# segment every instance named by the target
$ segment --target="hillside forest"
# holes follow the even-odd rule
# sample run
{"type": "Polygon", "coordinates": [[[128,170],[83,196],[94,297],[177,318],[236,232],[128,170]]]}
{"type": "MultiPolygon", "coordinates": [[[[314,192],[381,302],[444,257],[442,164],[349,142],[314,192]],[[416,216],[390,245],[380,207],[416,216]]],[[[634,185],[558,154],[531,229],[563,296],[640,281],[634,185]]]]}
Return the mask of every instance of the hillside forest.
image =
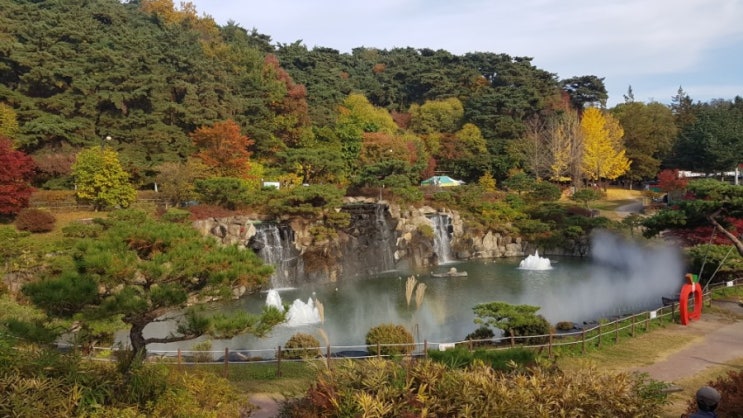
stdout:
{"type": "Polygon", "coordinates": [[[348,53],[321,47],[308,48],[300,42],[275,45],[268,36],[230,22],[221,27],[187,2],[176,8],[171,0],[54,0],[44,1],[0,0],[0,134],[13,140],[13,147],[34,159],[33,186],[48,189],[73,189],[73,165],[80,150],[102,146],[114,151],[135,189],[150,189],[184,173],[197,178],[236,178],[257,189],[262,179],[289,184],[330,184],[349,187],[410,187],[435,174],[445,174],[471,184],[486,176],[500,182],[517,173],[561,184],[614,181],[631,184],[653,179],[663,167],[708,173],[730,171],[743,159],[743,98],[696,103],[680,87],[670,104],[635,102],[630,86],[622,104],[606,109],[607,93],[600,75],[580,75],[565,79],[531,64],[531,58],[488,52],[455,55],[443,50],[400,48],[387,50],[359,47],[348,53]]]}

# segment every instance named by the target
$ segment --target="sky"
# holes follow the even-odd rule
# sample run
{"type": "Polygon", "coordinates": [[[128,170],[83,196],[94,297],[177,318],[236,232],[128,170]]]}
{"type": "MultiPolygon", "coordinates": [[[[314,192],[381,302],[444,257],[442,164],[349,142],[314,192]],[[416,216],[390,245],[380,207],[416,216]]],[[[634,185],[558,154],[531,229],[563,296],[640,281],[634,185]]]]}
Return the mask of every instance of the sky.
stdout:
{"type": "Polygon", "coordinates": [[[190,0],[200,14],[211,15],[220,26],[232,21],[246,29],[270,36],[273,43],[289,44],[299,41],[308,47],[330,47],[346,53],[357,47],[388,49],[399,47],[442,49],[457,55],[473,52],[505,53],[512,56],[531,57],[534,65],[563,79],[584,75],[602,77],[609,93],[608,107],[623,102],[630,86],[636,101],[669,103],[680,87],[695,101],[706,102],[716,98],[729,99],[743,95],[743,0],[391,0],[190,0]]]}

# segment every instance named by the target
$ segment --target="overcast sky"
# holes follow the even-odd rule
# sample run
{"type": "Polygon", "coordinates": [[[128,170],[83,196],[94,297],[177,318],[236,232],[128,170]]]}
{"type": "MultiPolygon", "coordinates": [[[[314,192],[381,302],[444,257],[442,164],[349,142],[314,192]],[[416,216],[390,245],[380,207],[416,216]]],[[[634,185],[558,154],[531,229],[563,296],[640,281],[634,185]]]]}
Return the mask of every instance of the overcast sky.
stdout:
{"type": "Polygon", "coordinates": [[[271,36],[274,43],[292,43],[299,40],[309,48],[317,46],[333,48],[345,52],[360,46],[384,49],[404,47],[443,49],[458,55],[470,52],[490,52],[533,57],[533,64],[542,69],[557,74],[560,79],[583,75],[603,76],[609,95],[609,107],[621,102],[631,84],[636,101],[669,103],[680,85],[694,101],[708,101],[715,98],[733,99],[737,95],[743,96],[743,0],[365,0],[190,0],[201,14],[210,14],[221,26],[231,20],[248,30],[255,28],[259,33],[271,36]]]}

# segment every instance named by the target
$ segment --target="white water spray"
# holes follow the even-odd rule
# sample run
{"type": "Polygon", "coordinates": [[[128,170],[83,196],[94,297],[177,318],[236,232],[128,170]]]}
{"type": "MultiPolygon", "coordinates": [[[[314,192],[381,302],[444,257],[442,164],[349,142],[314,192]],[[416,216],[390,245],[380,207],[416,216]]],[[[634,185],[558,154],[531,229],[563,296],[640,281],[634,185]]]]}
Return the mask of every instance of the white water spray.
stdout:
{"type": "Polygon", "coordinates": [[[552,269],[551,262],[548,258],[543,258],[538,255],[538,251],[536,249],[534,255],[528,255],[525,259],[521,261],[518,268],[524,270],[548,270],[552,269]]]}
{"type": "MultiPolygon", "coordinates": [[[[287,312],[287,319],[286,326],[295,327],[313,324],[321,322],[321,315],[313,299],[309,298],[306,303],[299,299],[294,300],[287,312]]],[[[266,300],[266,305],[275,307],[283,311],[285,310],[278,290],[273,289],[268,291],[268,294],[266,300]]]]}

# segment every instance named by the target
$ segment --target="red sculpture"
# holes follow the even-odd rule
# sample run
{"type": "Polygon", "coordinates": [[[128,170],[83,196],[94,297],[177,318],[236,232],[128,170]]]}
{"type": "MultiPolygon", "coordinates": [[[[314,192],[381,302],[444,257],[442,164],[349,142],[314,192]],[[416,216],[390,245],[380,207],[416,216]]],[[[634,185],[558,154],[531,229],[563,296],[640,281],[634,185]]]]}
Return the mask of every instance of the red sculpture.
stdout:
{"type": "Polygon", "coordinates": [[[697,274],[686,274],[685,277],[687,281],[682,287],[679,300],[680,306],[681,325],[687,325],[692,320],[698,320],[701,316],[703,301],[703,293],[697,274]],[[692,294],[694,297],[694,307],[692,312],[689,312],[688,307],[688,300],[692,294]]]}

